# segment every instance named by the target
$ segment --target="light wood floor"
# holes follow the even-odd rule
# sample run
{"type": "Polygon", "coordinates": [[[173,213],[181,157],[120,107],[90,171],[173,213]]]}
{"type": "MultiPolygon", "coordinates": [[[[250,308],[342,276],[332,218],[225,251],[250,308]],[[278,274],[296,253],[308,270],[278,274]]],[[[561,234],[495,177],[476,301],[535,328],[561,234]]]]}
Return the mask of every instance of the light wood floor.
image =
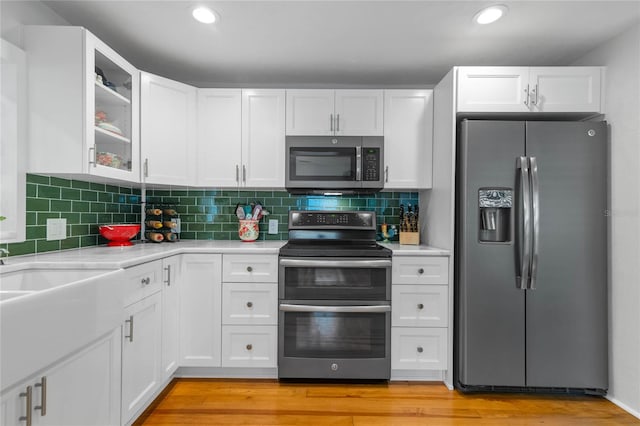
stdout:
{"type": "Polygon", "coordinates": [[[135,424],[140,425],[336,425],[365,426],[388,425],[530,425],[534,424],[557,425],[607,425],[640,424],[639,420],[603,398],[593,397],[524,395],[508,394],[480,394],[471,396],[448,390],[441,384],[394,382],[389,384],[297,383],[281,383],[275,380],[176,379],[135,424]]]}

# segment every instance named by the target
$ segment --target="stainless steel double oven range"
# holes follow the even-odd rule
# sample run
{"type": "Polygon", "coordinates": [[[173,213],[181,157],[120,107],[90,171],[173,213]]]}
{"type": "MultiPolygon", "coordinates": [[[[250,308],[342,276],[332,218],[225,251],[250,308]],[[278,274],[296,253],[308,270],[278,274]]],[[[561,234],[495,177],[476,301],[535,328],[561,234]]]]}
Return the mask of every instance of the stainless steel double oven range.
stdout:
{"type": "Polygon", "coordinates": [[[278,376],[283,379],[364,379],[389,380],[390,374],[391,250],[375,243],[376,229],[375,212],[291,211],[289,215],[289,242],[281,248],[279,256],[279,321],[278,376]]]}

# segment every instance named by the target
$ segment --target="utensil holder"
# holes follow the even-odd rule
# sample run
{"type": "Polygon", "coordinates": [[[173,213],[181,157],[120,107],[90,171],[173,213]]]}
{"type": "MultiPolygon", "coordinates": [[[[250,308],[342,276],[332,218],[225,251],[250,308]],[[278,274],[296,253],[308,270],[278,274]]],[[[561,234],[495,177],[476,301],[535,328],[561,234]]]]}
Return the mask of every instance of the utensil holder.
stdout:
{"type": "Polygon", "coordinates": [[[259,236],[258,220],[250,219],[239,220],[239,237],[241,241],[247,242],[251,242],[257,240],[259,236]]]}
{"type": "Polygon", "coordinates": [[[399,243],[402,245],[419,245],[420,241],[420,233],[418,232],[402,232],[402,230],[399,234],[399,243]]]}

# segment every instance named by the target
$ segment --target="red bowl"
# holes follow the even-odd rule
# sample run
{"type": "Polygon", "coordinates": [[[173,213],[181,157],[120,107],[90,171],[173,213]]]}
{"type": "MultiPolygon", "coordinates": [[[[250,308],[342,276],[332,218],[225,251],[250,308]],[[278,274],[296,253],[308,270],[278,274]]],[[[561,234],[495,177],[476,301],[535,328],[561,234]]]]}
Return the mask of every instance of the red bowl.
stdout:
{"type": "Polygon", "coordinates": [[[138,224],[114,224],[112,225],[105,225],[99,226],[99,231],[101,235],[109,241],[108,246],[129,246],[133,245],[129,240],[136,236],[136,235],[140,230],[141,226],[138,224]]]}

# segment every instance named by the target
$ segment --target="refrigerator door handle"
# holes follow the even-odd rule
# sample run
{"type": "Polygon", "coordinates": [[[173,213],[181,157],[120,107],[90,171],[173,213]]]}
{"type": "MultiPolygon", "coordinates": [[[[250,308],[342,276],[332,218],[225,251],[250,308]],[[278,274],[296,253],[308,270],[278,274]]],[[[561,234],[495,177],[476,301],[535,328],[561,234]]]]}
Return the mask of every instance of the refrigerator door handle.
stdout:
{"type": "Polygon", "coordinates": [[[530,206],[530,186],[528,161],[527,157],[518,157],[517,166],[520,172],[520,193],[523,223],[523,248],[520,254],[520,275],[516,277],[516,285],[518,289],[526,290],[528,288],[530,264],[531,252],[531,229],[530,206]]]}
{"type": "Polygon", "coordinates": [[[539,183],[537,163],[536,157],[529,157],[529,165],[531,180],[531,197],[532,201],[531,206],[532,218],[532,227],[533,231],[532,246],[531,260],[529,284],[528,289],[533,290],[535,289],[537,274],[539,248],[540,222],[540,210],[539,183]]]}

